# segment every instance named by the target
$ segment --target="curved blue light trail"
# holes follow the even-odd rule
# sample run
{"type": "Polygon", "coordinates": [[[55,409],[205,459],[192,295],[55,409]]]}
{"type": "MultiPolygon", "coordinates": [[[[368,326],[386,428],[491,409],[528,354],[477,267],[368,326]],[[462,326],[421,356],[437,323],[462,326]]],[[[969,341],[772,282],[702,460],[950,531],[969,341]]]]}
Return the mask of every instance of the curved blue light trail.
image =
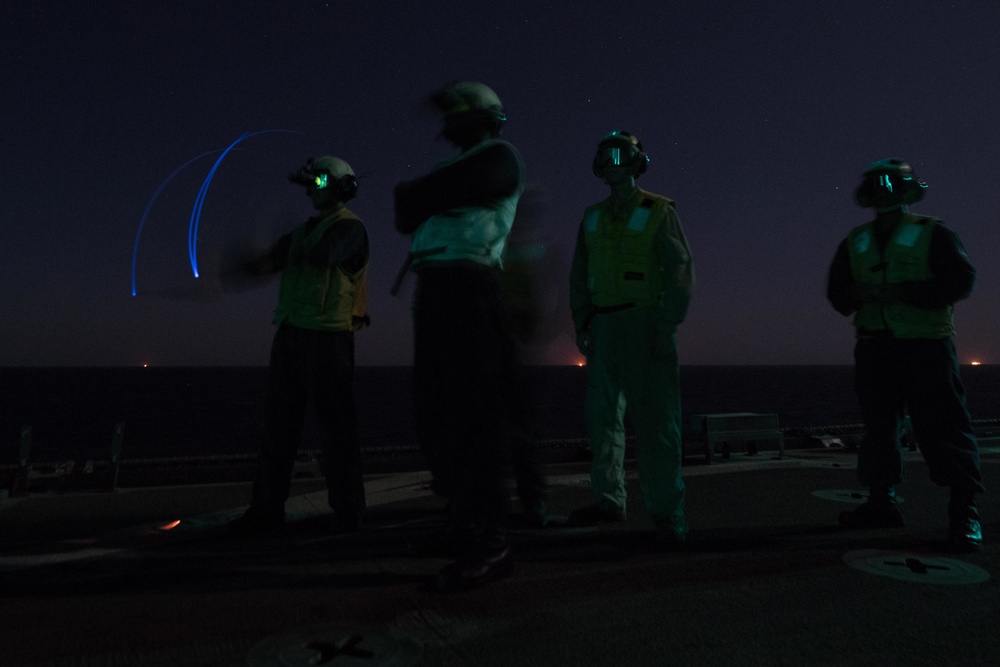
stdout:
{"type": "Polygon", "coordinates": [[[227,147],[217,159],[206,177],[200,189],[191,214],[188,235],[188,245],[189,257],[193,274],[195,278],[199,277],[197,258],[197,237],[201,213],[205,198],[210,184],[219,166],[228,153],[238,144],[249,137],[267,133],[284,132],[301,133],[293,130],[272,129],[249,133],[245,132],[227,147]]]}
{"type": "Polygon", "coordinates": [[[189,160],[178,167],[171,173],[164,180],[157,188],[147,204],[141,217],[135,238],[132,257],[131,277],[132,297],[137,296],[136,279],[136,269],[137,255],[140,237],[145,223],[152,207],[164,189],[176,176],[180,172],[188,166],[201,158],[214,153],[219,152],[219,150],[215,150],[205,152],[189,160]]]}

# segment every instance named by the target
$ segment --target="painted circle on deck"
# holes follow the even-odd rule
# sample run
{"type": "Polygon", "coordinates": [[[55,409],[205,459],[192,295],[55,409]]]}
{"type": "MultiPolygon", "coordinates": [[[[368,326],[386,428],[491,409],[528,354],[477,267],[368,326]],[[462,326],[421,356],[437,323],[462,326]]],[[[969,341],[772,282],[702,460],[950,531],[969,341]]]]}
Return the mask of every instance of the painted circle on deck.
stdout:
{"type": "MultiPolygon", "coordinates": [[[[821,499],[853,504],[862,504],[869,499],[869,490],[817,490],[812,492],[813,496],[821,499]]],[[[903,498],[896,496],[897,503],[904,503],[903,498]]]]}
{"type": "Polygon", "coordinates": [[[846,553],[843,558],[844,562],[850,566],[867,573],[891,578],[902,581],[947,585],[965,585],[982,583],[990,579],[990,574],[981,568],[959,560],[911,553],[873,550],[859,550],[846,553]]]}
{"type": "Polygon", "coordinates": [[[303,667],[316,665],[405,667],[416,665],[423,656],[423,647],[412,639],[391,637],[385,634],[359,629],[313,628],[267,638],[255,646],[248,655],[247,664],[253,667],[303,667]]]}

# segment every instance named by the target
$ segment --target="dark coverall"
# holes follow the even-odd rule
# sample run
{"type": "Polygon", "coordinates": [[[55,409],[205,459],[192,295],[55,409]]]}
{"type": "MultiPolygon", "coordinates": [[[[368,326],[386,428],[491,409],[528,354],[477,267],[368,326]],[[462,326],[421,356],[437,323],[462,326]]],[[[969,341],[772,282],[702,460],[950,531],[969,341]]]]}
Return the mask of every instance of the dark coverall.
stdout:
{"type": "MultiPolygon", "coordinates": [[[[250,509],[265,515],[281,514],[290,489],[290,479],[301,437],[308,403],[312,401],[323,432],[322,468],[327,484],[329,504],[334,511],[335,523],[350,530],[360,525],[365,508],[365,495],[362,475],[357,416],[353,395],[353,380],[355,361],[354,332],[303,328],[280,322],[273,341],[267,378],[266,427],[250,509]]],[[[342,266],[347,273],[355,273],[367,264],[369,253],[368,235],[359,220],[345,220],[332,226],[303,258],[291,258],[291,233],[278,240],[271,253],[277,270],[283,270],[293,261],[304,261],[317,268],[342,266]]],[[[314,217],[305,223],[306,233],[320,221],[314,217]]]]}
{"type": "MultiPolygon", "coordinates": [[[[476,527],[469,548],[498,548],[505,543],[503,525],[509,505],[502,480],[513,436],[523,422],[517,402],[518,364],[496,268],[464,261],[435,261],[431,258],[413,265],[418,278],[414,299],[414,383],[416,435],[433,476],[435,492],[451,500],[454,528],[476,527]]],[[[492,202],[512,195],[521,183],[521,160],[505,145],[495,145],[464,159],[440,168],[416,180],[400,184],[395,191],[396,230],[410,235],[429,217],[461,208],[488,206],[492,202]]],[[[544,494],[544,481],[535,467],[523,485],[525,495],[544,494]]]]}
{"type": "MultiPolygon", "coordinates": [[[[856,371],[855,384],[866,432],[858,457],[858,480],[866,487],[876,489],[888,488],[904,480],[903,457],[900,436],[906,412],[910,414],[915,436],[934,483],[952,488],[952,493],[969,497],[984,490],[977,442],[973,434],[954,344],[952,338],[932,339],[895,338],[890,331],[867,331],[858,329],[855,351],[856,371]]],[[[934,229],[931,241],[929,261],[932,278],[926,281],[899,283],[900,298],[911,305],[931,309],[941,308],[966,298],[971,294],[976,274],[957,235],[939,223],[934,229]]],[[[843,315],[850,315],[858,309],[859,292],[852,275],[849,251],[846,240],[840,244],[829,272],[827,295],[834,308],[843,315]]],[[[883,250],[890,238],[876,236],[875,241],[883,250]]]]}

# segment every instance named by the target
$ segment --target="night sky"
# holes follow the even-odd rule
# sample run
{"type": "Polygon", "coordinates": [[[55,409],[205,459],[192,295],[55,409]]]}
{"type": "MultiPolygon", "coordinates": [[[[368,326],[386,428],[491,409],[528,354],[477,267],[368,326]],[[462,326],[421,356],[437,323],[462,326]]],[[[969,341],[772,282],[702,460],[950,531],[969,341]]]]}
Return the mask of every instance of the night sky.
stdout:
{"type": "Polygon", "coordinates": [[[311,155],[333,154],[350,162],[359,176],[360,194],[349,205],[368,225],[373,250],[369,274],[371,327],[357,334],[359,364],[409,364],[412,275],[398,299],[388,294],[409,242],[393,229],[392,189],[456,152],[437,136],[439,122],[422,104],[429,92],[454,79],[483,81],[500,95],[509,117],[504,134],[525,157],[535,231],[549,240],[546,340],[531,360],[547,363],[577,362],[565,297],[573,242],[584,207],[608,194],[589,167],[597,141],[611,130],[626,129],[638,135],[653,161],[637,185],[675,199],[694,255],[697,282],[689,316],[678,333],[681,364],[851,364],[853,327],[825,301],[825,275],[839,240],[870,215],[852,201],[859,175],[869,161],[890,156],[906,158],[930,188],[913,211],[941,217],[961,236],[979,273],[976,293],[957,307],[958,347],[962,362],[999,363],[1000,277],[990,253],[1000,247],[1000,2],[921,0],[798,2],[693,1],[479,2],[210,2],[179,0],[64,2],[5,0],[0,5],[0,107],[3,119],[0,365],[266,365],[278,282],[235,291],[218,276],[239,258],[254,253],[312,214],[308,199],[285,177],[311,155]],[[136,256],[137,297],[131,295],[133,250],[140,221],[154,192],[173,170],[203,152],[225,149],[243,133],[268,131],[242,141],[221,163],[204,198],[197,241],[201,278],[193,278],[187,249],[192,206],[218,153],[196,160],[164,188],[145,221],[136,256]]]}

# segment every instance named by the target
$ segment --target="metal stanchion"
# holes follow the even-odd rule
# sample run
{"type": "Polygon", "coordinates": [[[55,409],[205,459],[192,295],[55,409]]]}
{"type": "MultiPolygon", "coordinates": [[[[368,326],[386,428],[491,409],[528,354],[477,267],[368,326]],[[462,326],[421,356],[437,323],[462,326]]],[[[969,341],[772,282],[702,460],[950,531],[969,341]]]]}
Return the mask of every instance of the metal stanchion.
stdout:
{"type": "Polygon", "coordinates": [[[116,423],[114,427],[112,443],[108,484],[105,490],[111,492],[117,490],[117,485],[120,468],[120,456],[123,442],[124,432],[124,423],[116,423]]]}
{"type": "Polygon", "coordinates": [[[32,427],[29,425],[22,425],[20,434],[19,451],[19,467],[13,482],[10,492],[10,497],[25,497],[29,495],[28,484],[29,476],[31,469],[30,460],[30,456],[32,440],[32,427]]]}

